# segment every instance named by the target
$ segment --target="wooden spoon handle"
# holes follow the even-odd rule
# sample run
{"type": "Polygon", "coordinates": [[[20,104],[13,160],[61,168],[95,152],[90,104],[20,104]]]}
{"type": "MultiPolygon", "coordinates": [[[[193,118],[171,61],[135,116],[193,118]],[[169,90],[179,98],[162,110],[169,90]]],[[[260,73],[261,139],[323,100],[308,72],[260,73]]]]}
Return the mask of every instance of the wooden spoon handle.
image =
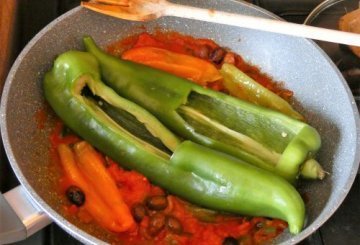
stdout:
{"type": "Polygon", "coordinates": [[[356,46],[360,46],[360,34],[358,34],[334,30],[291,23],[284,21],[263,18],[230,13],[208,9],[204,9],[193,7],[180,5],[167,2],[164,8],[163,15],[199,20],[216,23],[229,25],[252,29],[301,37],[331,42],[356,46]]]}

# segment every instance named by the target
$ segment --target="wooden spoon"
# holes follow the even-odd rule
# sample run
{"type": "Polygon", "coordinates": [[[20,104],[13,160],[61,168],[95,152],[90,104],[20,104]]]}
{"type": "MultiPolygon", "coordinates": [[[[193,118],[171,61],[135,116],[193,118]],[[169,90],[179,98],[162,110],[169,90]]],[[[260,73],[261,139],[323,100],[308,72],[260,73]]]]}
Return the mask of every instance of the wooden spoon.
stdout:
{"type": "MultiPolygon", "coordinates": [[[[360,9],[357,9],[357,10],[350,12],[340,18],[339,23],[339,29],[343,31],[351,32],[356,33],[360,33],[360,9]]],[[[359,57],[360,57],[360,47],[350,46],[351,50],[359,57]]]]}
{"type": "Polygon", "coordinates": [[[87,8],[104,14],[123,19],[138,21],[147,21],[159,18],[163,16],[171,16],[198,20],[247,28],[302,37],[331,42],[356,46],[360,46],[360,35],[352,33],[309,26],[282,21],[262,18],[218,11],[213,9],[204,9],[171,3],[165,0],[92,0],[89,2],[82,2],[81,5],[87,8]]]}

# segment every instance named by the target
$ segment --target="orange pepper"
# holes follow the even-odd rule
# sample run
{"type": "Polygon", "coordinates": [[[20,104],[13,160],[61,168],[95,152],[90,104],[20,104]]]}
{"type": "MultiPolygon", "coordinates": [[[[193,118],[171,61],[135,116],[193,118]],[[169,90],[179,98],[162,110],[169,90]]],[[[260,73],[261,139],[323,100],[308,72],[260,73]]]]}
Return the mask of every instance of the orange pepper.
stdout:
{"type": "Polygon", "coordinates": [[[133,227],[135,223],[130,210],[124,201],[120,192],[115,182],[112,178],[109,172],[105,168],[103,160],[99,154],[89,143],[83,141],[75,144],[74,149],[77,159],[78,166],[84,175],[88,177],[89,181],[94,187],[97,192],[102,199],[110,208],[113,212],[113,217],[120,223],[123,230],[127,230],[133,227]]]}
{"type": "Polygon", "coordinates": [[[122,224],[118,222],[112,211],[105,203],[96,192],[94,188],[88,181],[79,169],[75,161],[73,153],[70,147],[64,144],[60,144],[57,148],[61,161],[65,173],[72,182],[84,192],[86,198],[83,206],[99,224],[108,229],[115,232],[122,232],[127,229],[122,224]]]}
{"type": "Polygon", "coordinates": [[[220,73],[214,65],[207,61],[188,55],[172,52],[165,49],[153,47],[140,47],[131,49],[123,53],[122,58],[128,60],[146,65],[171,73],[180,77],[188,79],[197,83],[203,86],[207,84],[221,79],[222,77],[220,73]]]}

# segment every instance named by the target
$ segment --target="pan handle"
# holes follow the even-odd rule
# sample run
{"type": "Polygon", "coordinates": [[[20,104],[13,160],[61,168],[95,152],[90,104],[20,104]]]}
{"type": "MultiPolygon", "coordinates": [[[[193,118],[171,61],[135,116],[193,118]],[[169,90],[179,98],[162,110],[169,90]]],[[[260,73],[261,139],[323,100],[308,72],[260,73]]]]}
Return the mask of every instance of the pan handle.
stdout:
{"type": "Polygon", "coordinates": [[[21,185],[20,185],[2,195],[0,192],[0,244],[4,244],[11,243],[25,239],[49,224],[53,221],[29,198],[21,185]]]}

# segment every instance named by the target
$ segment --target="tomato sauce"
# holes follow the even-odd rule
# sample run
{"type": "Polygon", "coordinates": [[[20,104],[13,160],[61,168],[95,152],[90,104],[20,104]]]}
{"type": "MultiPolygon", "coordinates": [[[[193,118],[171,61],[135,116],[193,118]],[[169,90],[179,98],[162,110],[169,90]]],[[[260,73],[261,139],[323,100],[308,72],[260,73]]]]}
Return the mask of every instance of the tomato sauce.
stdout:
{"type": "Polygon", "coordinates": [[[40,129],[40,130],[45,128],[46,121],[47,117],[46,111],[43,109],[38,110],[35,114],[35,118],[37,123],[37,128],[40,129]]]}

